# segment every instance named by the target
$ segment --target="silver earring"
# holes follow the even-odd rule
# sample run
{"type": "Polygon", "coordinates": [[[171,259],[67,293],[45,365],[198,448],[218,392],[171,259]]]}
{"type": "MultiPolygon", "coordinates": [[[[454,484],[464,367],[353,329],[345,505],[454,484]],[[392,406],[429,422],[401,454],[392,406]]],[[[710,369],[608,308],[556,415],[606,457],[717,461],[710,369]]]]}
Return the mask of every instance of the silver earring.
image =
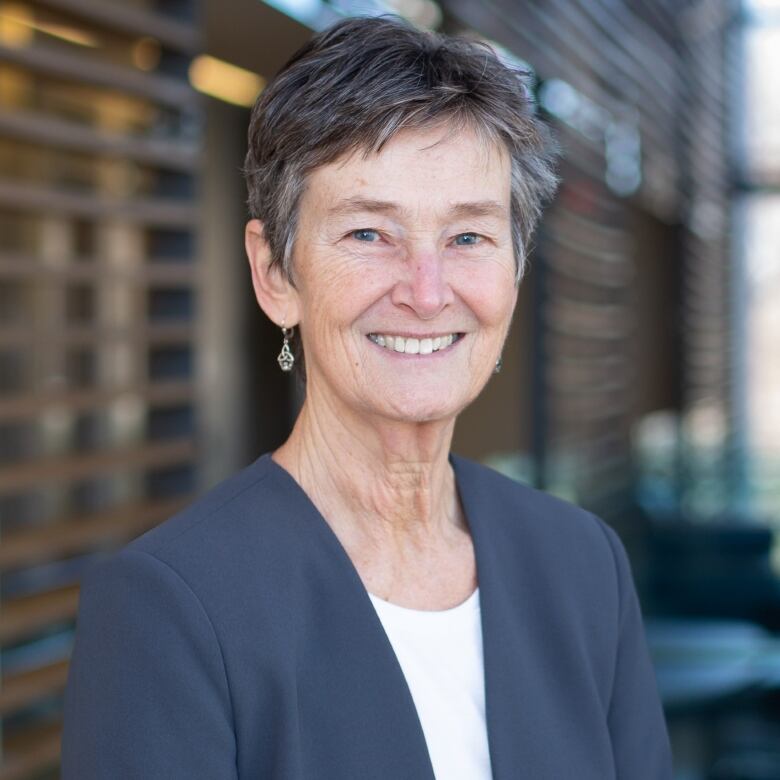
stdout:
{"type": "Polygon", "coordinates": [[[500,373],[502,368],[503,363],[503,359],[501,355],[496,361],[493,373],[496,374],[500,373]]]}
{"type": "Polygon", "coordinates": [[[289,341],[293,333],[293,329],[286,328],[283,320],[281,327],[283,338],[283,344],[277,360],[282,371],[286,373],[292,370],[295,360],[289,346],[289,341]]]}

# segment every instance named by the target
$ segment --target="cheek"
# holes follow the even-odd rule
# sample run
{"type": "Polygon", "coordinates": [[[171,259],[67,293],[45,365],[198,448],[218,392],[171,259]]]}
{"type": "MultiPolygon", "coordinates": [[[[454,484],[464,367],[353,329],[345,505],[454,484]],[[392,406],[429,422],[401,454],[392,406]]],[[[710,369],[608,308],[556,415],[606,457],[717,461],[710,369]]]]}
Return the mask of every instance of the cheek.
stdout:
{"type": "Polygon", "coordinates": [[[493,277],[487,277],[483,275],[475,275],[466,289],[463,297],[469,307],[482,325],[500,327],[507,323],[511,318],[517,298],[517,292],[513,279],[502,273],[493,277]]]}
{"type": "Polygon", "coordinates": [[[318,262],[316,268],[309,267],[299,286],[302,308],[302,324],[307,322],[319,333],[351,326],[368,309],[385,295],[392,286],[391,275],[374,264],[356,263],[354,259],[339,257],[326,262],[318,262]]]}

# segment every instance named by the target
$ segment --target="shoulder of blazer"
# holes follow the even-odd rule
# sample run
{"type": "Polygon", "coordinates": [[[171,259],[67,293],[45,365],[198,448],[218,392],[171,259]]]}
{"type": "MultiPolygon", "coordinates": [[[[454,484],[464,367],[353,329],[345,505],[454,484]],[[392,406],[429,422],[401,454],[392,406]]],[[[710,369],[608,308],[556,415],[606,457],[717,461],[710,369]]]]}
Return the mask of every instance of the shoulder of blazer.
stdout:
{"type": "Polygon", "coordinates": [[[538,651],[538,664],[552,664],[555,669],[567,668],[574,657],[586,678],[594,681],[602,703],[607,702],[618,644],[621,602],[630,589],[625,553],[615,532],[593,514],[566,501],[517,482],[477,464],[454,457],[462,501],[474,538],[481,589],[486,648],[492,653],[495,667],[510,668],[512,657],[538,651]],[[502,648],[507,642],[513,650],[502,648]]]}
{"type": "Polygon", "coordinates": [[[592,616],[599,610],[602,618],[618,616],[622,574],[628,567],[626,554],[616,533],[598,517],[576,505],[513,480],[481,465],[459,458],[453,458],[464,507],[482,564],[481,577],[495,575],[511,592],[535,592],[542,604],[559,606],[569,615],[592,616]]]}
{"type": "Polygon", "coordinates": [[[224,537],[237,530],[235,526],[251,517],[255,524],[260,524],[268,514],[268,478],[272,474],[268,455],[263,455],[246,467],[217,484],[184,508],[131,542],[129,546],[154,554],[160,554],[173,548],[197,543],[202,534],[207,534],[215,525],[224,537]]]}
{"type": "MultiPolygon", "coordinates": [[[[148,553],[170,566],[198,593],[228,593],[232,589],[251,582],[279,604],[293,598],[296,587],[311,587],[310,571],[351,573],[345,552],[300,487],[265,454],[243,470],[219,484],[183,510],[131,542],[127,548],[148,553]]],[[[451,456],[461,497],[473,533],[479,538],[482,550],[492,555],[510,578],[519,565],[539,571],[538,580],[583,595],[595,586],[615,590],[617,536],[599,518],[569,502],[517,482],[471,460],[451,456]]]]}
{"type": "MultiPolygon", "coordinates": [[[[216,555],[220,549],[232,553],[232,549],[262,543],[262,547],[281,555],[286,547],[308,546],[313,535],[321,543],[323,529],[310,502],[289,476],[266,454],[211,489],[187,507],[133,541],[130,546],[164,558],[186,556],[188,551],[204,546],[216,555]]],[[[572,549],[580,553],[597,549],[610,555],[615,542],[607,536],[615,534],[602,520],[580,507],[560,498],[516,481],[486,466],[453,454],[451,459],[463,503],[472,520],[484,526],[484,533],[489,537],[521,536],[525,544],[559,545],[559,550],[572,549]]]]}
{"type": "MultiPolygon", "coordinates": [[[[227,588],[231,579],[252,578],[259,583],[272,579],[276,567],[286,560],[291,562],[312,546],[311,535],[312,518],[305,497],[271,460],[269,455],[263,455],[248,466],[215,486],[177,513],[132,541],[114,555],[126,550],[147,553],[173,568],[198,594],[209,589],[227,588]]],[[[113,555],[97,563],[95,567],[110,566],[113,555]]]]}
{"type": "Polygon", "coordinates": [[[453,455],[451,459],[461,488],[461,499],[470,506],[473,512],[485,516],[492,526],[501,526],[505,532],[549,539],[551,543],[582,544],[609,552],[613,541],[607,537],[615,533],[603,520],[588,511],[566,500],[512,479],[488,467],[465,458],[453,455]]]}

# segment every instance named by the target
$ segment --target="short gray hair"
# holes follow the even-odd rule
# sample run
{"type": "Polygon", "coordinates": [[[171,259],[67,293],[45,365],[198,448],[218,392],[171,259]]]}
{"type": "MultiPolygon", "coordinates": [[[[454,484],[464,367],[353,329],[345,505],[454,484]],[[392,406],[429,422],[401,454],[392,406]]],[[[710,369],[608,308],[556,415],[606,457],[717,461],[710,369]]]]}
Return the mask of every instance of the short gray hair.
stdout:
{"type": "Polygon", "coordinates": [[[528,245],[544,204],[554,195],[558,182],[553,166],[558,151],[545,124],[535,116],[534,104],[526,84],[527,73],[504,64],[487,44],[418,30],[397,17],[362,17],[345,19],[311,38],[287,63],[257,99],[251,114],[244,174],[247,182],[249,214],[262,221],[273,264],[278,265],[293,280],[292,258],[299,204],[309,173],[354,151],[377,152],[401,129],[424,128],[444,123],[456,129],[467,127],[491,143],[503,142],[511,160],[511,219],[518,283],[525,270],[528,245]]]}

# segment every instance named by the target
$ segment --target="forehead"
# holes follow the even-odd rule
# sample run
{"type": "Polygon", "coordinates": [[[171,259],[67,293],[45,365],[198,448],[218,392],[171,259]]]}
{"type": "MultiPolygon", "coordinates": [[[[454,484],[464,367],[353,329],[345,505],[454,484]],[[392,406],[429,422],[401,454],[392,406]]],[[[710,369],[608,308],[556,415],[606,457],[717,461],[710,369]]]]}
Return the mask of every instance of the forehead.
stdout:
{"type": "Polygon", "coordinates": [[[510,163],[509,154],[503,144],[487,141],[477,133],[467,129],[456,131],[446,127],[402,130],[390,139],[379,152],[354,152],[317,169],[310,174],[301,204],[301,217],[333,218],[349,212],[350,205],[372,201],[395,204],[401,212],[437,211],[446,212],[465,202],[495,203],[501,205],[508,218],[510,199],[510,163]]]}

